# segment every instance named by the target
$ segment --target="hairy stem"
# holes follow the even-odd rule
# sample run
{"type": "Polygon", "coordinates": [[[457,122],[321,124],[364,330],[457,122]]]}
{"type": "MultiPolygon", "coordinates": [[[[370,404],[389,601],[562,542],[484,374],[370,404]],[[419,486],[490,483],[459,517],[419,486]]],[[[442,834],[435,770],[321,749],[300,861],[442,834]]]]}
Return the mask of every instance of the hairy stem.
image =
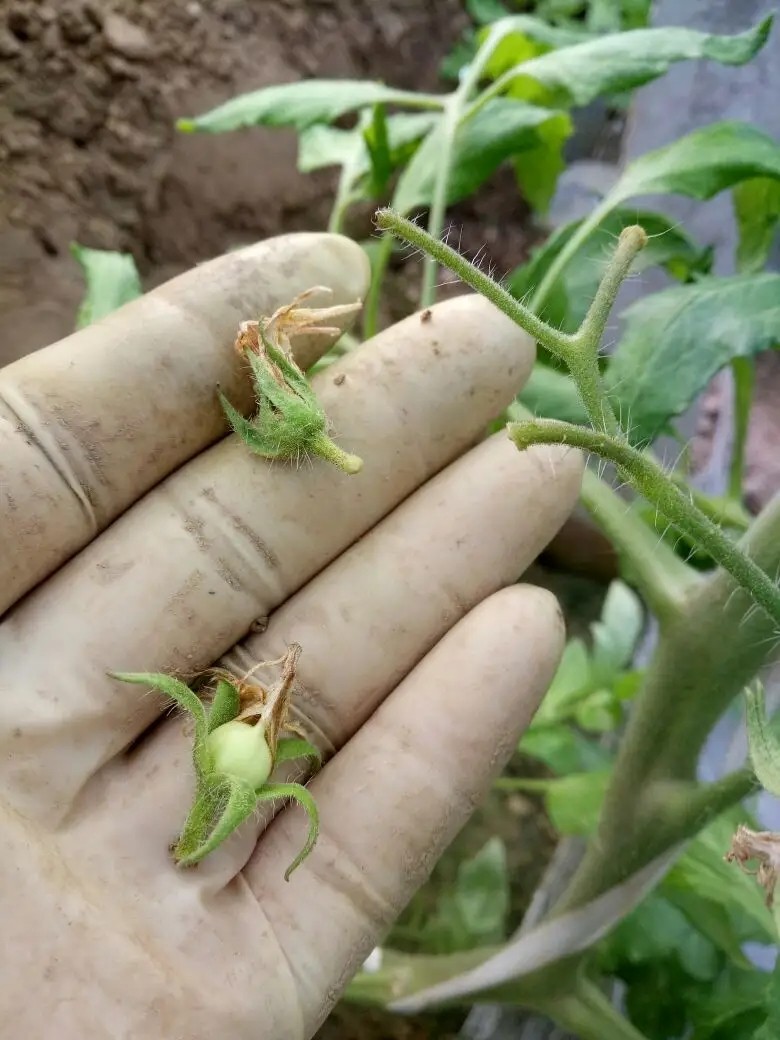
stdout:
{"type": "Polygon", "coordinates": [[[594,428],[613,435],[618,434],[620,427],[617,418],[604,388],[598,364],[598,344],[592,353],[579,349],[573,353],[568,362],[569,370],[594,428]]]}
{"type": "MultiPolygon", "coordinates": [[[[674,794],[678,809],[661,809],[658,796],[664,789],[653,785],[676,780],[693,781],[701,749],[714,724],[733,699],[777,653],[778,627],[763,611],[751,609],[751,597],[723,570],[704,580],[688,598],[685,611],[664,633],[638,693],[619,751],[596,835],[580,867],[556,909],[556,914],[588,902],[633,873],[681,838],[696,831],[709,807],[726,805],[749,791],[750,776],[741,770],[708,787],[697,788],[683,799],[674,794]],[[644,805],[638,804],[637,793],[646,792],[644,805]],[[662,828],[658,823],[665,815],[667,820],[662,828]]],[[[780,494],[765,509],[739,545],[764,570],[775,571],[780,565],[780,494]]]]}
{"type": "Polygon", "coordinates": [[[657,841],[667,847],[674,845],[700,830],[720,814],[737,803],[757,789],[759,785],[752,769],[746,767],[728,774],[713,783],[701,784],[686,781],[656,780],[649,785],[641,800],[642,824],[657,831],[657,841]]]}
{"type": "Polygon", "coordinates": [[[754,383],[754,363],[751,358],[734,358],[731,364],[734,384],[734,437],[731,454],[728,491],[730,499],[738,503],[742,503],[742,487],[744,468],[744,461],[754,383]]]}
{"type": "MultiPolygon", "coordinates": [[[[441,137],[437,171],[428,219],[428,234],[438,240],[442,233],[446,211],[455,138],[459,123],[461,94],[459,88],[450,98],[441,123],[441,137]]],[[[426,253],[423,264],[423,276],[419,301],[421,309],[435,303],[438,262],[432,255],[426,253]]]]}
{"type": "MultiPolygon", "coordinates": [[[[500,21],[494,25],[464,75],[456,90],[448,97],[440,127],[440,145],[437,168],[428,220],[428,232],[431,237],[438,240],[442,233],[447,204],[456,135],[460,126],[469,116],[464,110],[471,94],[480,80],[486,64],[498,43],[508,30],[500,21]]],[[[437,276],[437,261],[430,253],[425,254],[420,301],[420,308],[430,306],[435,300],[437,276]]]]}
{"type": "Polygon", "coordinates": [[[617,247],[601,281],[593,301],[575,337],[575,341],[589,347],[600,344],[610,314],[620,287],[628,275],[631,265],[638,254],[647,245],[647,234],[641,226],[633,225],[623,229],[619,237],[617,247]]]}
{"type": "Polygon", "coordinates": [[[695,572],[638,515],[634,506],[622,498],[590,469],[586,469],[583,476],[581,500],[593,519],[613,544],[619,554],[626,579],[635,585],[663,628],[678,617],[688,595],[700,580],[695,572]]]}
{"type": "Polygon", "coordinates": [[[672,473],[670,477],[676,485],[685,490],[693,502],[705,516],[715,523],[733,528],[741,533],[745,532],[749,529],[752,518],[738,500],[730,498],[711,496],[689,485],[684,475],[672,473]]]}
{"type": "Polygon", "coordinates": [[[634,259],[647,243],[647,235],[639,225],[626,227],[620,234],[617,247],[606,269],[593,301],[580,327],[572,339],[572,348],[568,362],[570,370],[594,428],[616,436],[621,427],[604,388],[598,363],[598,357],[605,328],[621,285],[627,276],[634,259]]]}
{"type": "Polygon", "coordinates": [[[465,283],[488,299],[519,326],[540,342],[552,353],[566,362],[570,351],[571,337],[549,326],[504,289],[449,246],[430,235],[416,224],[388,208],[377,210],[375,221],[379,228],[413,245],[451,270],[465,283]]]}
{"type": "Polygon", "coordinates": [[[371,279],[365,302],[363,316],[363,339],[369,339],[378,332],[378,313],[380,297],[385,274],[392,255],[393,241],[393,234],[385,233],[381,238],[371,266],[371,279]]]}
{"type": "Polygon", "coordinates": [[[598,362],[601,337],[620,285],[627,273],[633,259],[646,242],[646,233],[639,227],[627,227],[621,234],[616,251],[608,266],[594,301],[580,329],[573,336],[563,333],[540,320],[536,314],[453,249],[415,224],[389,209],[379,209],[375,217],[378,227],[417,247],[428,256],[455,272],[463,281],[488,299],[553,354],[566,362],[594,427],[610,433],[617,433],[620,427],[602,383],[598,362]]]}
{"type": "Polygon", "coordinates": [[[321,434],[311,441],[309,445],[310,450],[327,461],[335,465],[347,474],[353,475],[359,473],[364,463],[360,457],[346,452],[325,435],[321,434]]]}
{"type": "Polygon", "coordinates": [[[623,476],[682,533],[704,549],[745,589],[780,627],[780,590],[772,579],[748,557],[744,555],[724,533],[693,505],[689,498],[668,478],[660,467],[647,456],[633,448],[625,441],[618,440],[601,432],[553,420],[535,420],[508,425],[509,435],[521,450],[533,444],[569,444],[590,451],[615,464],[623,476]]]}

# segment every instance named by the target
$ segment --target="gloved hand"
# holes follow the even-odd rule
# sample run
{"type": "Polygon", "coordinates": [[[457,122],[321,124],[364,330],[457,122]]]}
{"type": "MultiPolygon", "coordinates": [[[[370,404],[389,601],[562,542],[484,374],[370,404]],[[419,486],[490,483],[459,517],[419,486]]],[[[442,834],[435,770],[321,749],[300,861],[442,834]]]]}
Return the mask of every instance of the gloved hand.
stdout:
{"type": "MultiPolygon", "coordinates": [[[[578,494],[581,466],[577,453],[546,448],[519,453],[502,432],[475,447],[486,425],[514,396],[531,370],[533,345],[482,298],[462,297],[406,319],[316,376],[315,385],[340,445],[365,459],[361,474],[348,477],[320,459],[297,467],[256,457],[227,430],[215,387],[248,413],[253,404],[244,364],[231,346],[240,321],[269,313],[312,285],[331,285],[336,305],[364,296],[369,272],[361,249],[342,237],[315,234],[283,236],[204,264],[49,348],[14,363],[0,373],[0,764],[1,1036],[42,1040],[298,1040],[312,1036],[349,979],[421,883],[505,762],[549,683],[562,650],[563,628],[556,601],[547,591],[512,584],[564,521],[578,494]],[[302,845],[307,820],[297,807],[250,820],[194,869],[176,868],[169,854],[193,796],[192,729],[158,694],[108,678],[107,671],[157,671],[192,676],[218,662],[240,677],[258,661],[279,657],[293,640],[303,646],[292,714],[324,753],[326,764],[309,785],[321,812],[321,833],[314,852],[286,883],[283,872],[302,845]]],[[[300,365],[315,361],[313,339],[293,342],[300,365]]]]}

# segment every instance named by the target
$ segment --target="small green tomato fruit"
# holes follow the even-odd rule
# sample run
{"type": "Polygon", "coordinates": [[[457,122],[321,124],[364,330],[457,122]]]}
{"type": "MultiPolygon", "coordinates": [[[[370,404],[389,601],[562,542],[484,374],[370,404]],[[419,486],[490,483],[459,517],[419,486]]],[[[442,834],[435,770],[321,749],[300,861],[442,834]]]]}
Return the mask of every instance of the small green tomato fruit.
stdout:
{"type": "Polygon", "coordinates": [[[210,733],[207,739],[207,747],[211,757],[214,771],[242,780],[257,789],[266,782],[273,768],[272,755],[266,740],[265,729],[262,725],[250,725],[242,721],[234,720],[219,726],[210,733]]]}

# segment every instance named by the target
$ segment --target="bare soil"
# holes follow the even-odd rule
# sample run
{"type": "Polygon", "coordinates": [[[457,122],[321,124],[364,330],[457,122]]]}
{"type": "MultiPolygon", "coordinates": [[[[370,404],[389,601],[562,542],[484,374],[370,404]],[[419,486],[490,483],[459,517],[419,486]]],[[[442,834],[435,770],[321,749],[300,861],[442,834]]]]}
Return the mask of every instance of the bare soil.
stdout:
{"type": "MultiPolygon", "coordinates": [[[[80,273],[69,252],[69,242],[132,252],[148,287],[224,250],[287,230],[324,228],[334,187],[330,171],[304,177],[295,168],[296,143],[292,132],[257,128],[221,136],[177,134],[174,118],[199,113],[241,92],[309,76],[375,78],[406,88],[437,89],[439,63],[465,27],[462,0],[383,0],[374,4],[353,0],[141,0],[0,0],[0,345],[0,365],[69,333],[81,290],[80,273]]],[[[498,197],[464,209],[460,221],[477,233],[474,248],[501,238],[511,266],[524,254],[524,212],[510,178],[498,197]]],[[[395,291],[400,309],[406,308],[407,288],[402,278],[395,291]]]]}

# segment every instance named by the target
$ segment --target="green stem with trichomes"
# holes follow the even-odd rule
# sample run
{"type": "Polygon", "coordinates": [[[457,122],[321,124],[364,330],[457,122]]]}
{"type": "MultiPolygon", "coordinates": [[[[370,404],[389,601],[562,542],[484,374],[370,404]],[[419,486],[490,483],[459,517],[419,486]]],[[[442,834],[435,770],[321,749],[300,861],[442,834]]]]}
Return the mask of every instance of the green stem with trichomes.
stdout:
{"type": "Polygon", "coordinates": [[[780,590],[774,581],[749,558],[742,553],[717,525],[713,524],[647,455],[634,448],[627,442],[598,431],[555,420],[532,420],[507,425],[509,436],[520,450],[536,444],[559,444],[579,447],[613,463],[628,482],[681,532],[706,551],[744,588],[780,627],[780,590]]]}
{"type": "Polygon", "coordinates": [[[319,433],[309,443],[308,448],[314,454],[333,464],[346,473],[352,475],[357,474],[362,469],[363,463],[361,458],[342,449],[324,433],[319,433]]]}
{"type": "Polygon", "coordinates": [[[549,351],[564,362],[569,369],[594,427],[613,433],[619,429],[618,421],[604,389],[598,365],[598,352],[606,323],[621,283],[625,279],[633,259],[646,243],[646,234],[642,228],[635,226],[624,229],[620,236],[617,249],[606,270],[596,297],[579,330],[573,335],[563,333],[544,322],[538,316],[501,286],[456,251],[409,220],[389,209],[379,209],[376,215],[376,225],[418,248],[438,263],[449,268],[463,281],[489,300],[549,351]]]}
{"type": "Polygon", "coordinates": [[[593,519],[617,550],[626,579],[638,589],[650,609],[663,627],[673,622],[684,608],[687,597],[700,581],[695,572],[641,518],[634,504],[624,499],[590,469],[585,469],[581,489],[581,501],[593,519]]]}
{"type": "MultiPolygon", "coordinates": [[[[478,84],[486,65],[500,40],[507,34],[508,27],[500,21],[492,27],[486,39],[471,62],[457,88],[446,99],[444,113],[439,129],[439,146],[436,172],[428,218],[428,233],[432,237],[439,240],[443,229],[447,205],[456,136],[461,125],[468,116],[465,111],[470,95],[478,84]]],[[[429,307],[435,300],[437,276],[437,261],[431,254],[426,253],[423,269],[423,276],[420,297],[420,308],[429,307]]]]}
{"type": "MultiPolygon", "coordinates": [[[[686,608],[663,633],[633,705],[606,796],[598,831],[579,869],[556,908],[556,913],[585,904],[635,872],[674,843],[693,833],[713,815],[751,791],[752,779],[745,769],[712,784],[689,789],[683,798],[666,785],[671,781],[694,782],[700,752],[714,724],[735,697],[774,656],[778,646],[778,626],[764,611],[753,609],[751,595],[737,586],[728,573],[721,569],[700,582],[686,599],[686,608]]],[[[774,572],[780,565],[780,495],[759,516],[739,546],[763,571],[774,572]]]]}
{"type": "Polygon", "coordinates": [[[373,257],[371,267],[371,279],[364,306],[363,317],[363,338],[367,340],[374,336],[378,330],[379,305],[384,277],[392,255],[393,245],[393,235],[386,232],[381,238],[377,249],[373,257]]]}
{"type": "Polygon", "coordinates": [[[568,352],[571,337],[546,324],[506,290],[469,262],[456,251],[438,239],[433,237],[412,221],[401,216],[391,209],[384,208],[378,210],[375,217],[377,227],[418,248],[426,254],[431,256],[440,264],[449,268],[473,289],[483,295],[535,339],[543,343],[548,350],[564,361],[568,352]]]}
{"type": "Polygon", "coordinates": [[[755,375],[754,361],[750,358],[740,357],[732,359],[731,365],[734,387],[734,435],[731,453],[728,488],[729,499],[741,504],[743,495],[742,488],[750,411],[752,401],[755,375]]]}

